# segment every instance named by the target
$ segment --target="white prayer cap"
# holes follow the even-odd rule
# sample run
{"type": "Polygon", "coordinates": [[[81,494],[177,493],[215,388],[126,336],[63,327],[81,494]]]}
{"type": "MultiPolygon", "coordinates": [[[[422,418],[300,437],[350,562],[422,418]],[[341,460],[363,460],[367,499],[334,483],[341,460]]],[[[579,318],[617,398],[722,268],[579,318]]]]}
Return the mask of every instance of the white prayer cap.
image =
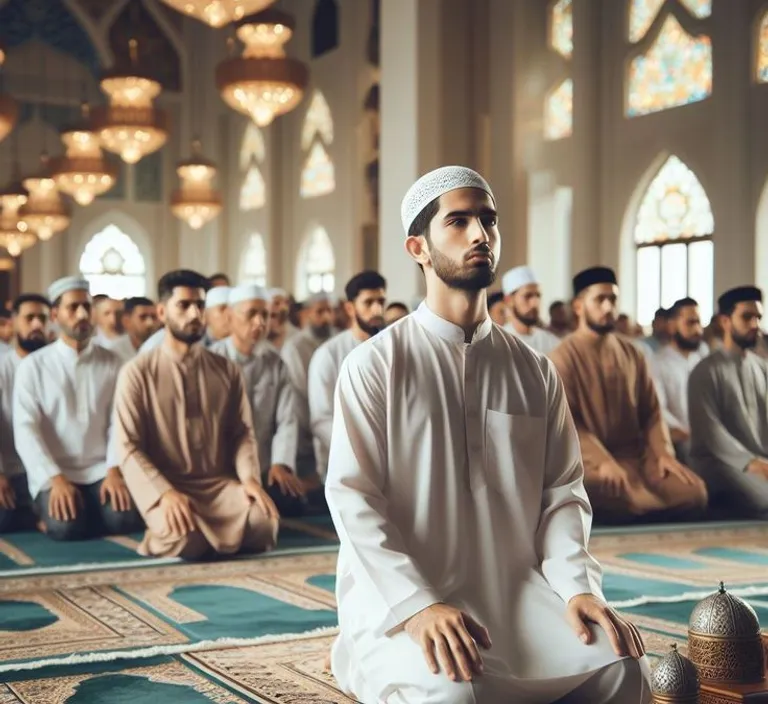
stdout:
{"type": "Polygon", "coordinates": [[[411,186],[403,199],[401,206],[401,217],[406,237],[413,222],[426,205],[435,199],[448,192],[463,188],[476,188],[484,191],[496,202],[489,185],[482,176],[473,170],[462,166],[445,166],[434,170],[422,176],[411,186]]]}
{"type": "Polygon", "coordinates": [[[538,279],[532,269],[527,266],[518,266],[506,272],[502,278],[502,287],[504,295],[509,295],[526,285],[539,283],[538,279]]]}
{"type": "Polygon", "coordinates": [[[48,297],[51,302],[55,301],[64,294],[71,291],[82,290],[90,293],[89,282],[81,276],[68,276],[59,279],[53,282],[48,289],[48,297]]]}
{"type": "Polygon", "coordinates": [[[313,305],[319,303],[328,303],[333,306],[334,302],[334,297],[326,292],[318,292],[309,296],[305,301],[305,305],[313,305]]]}
{"type": "Polygon", "coordinates": [[[260,300],[267,301],[268,299],[267,292],[264,287],[256,284],[243,284],[230,289],[227,303],[231,306],[244,301],[260,300]]]}
{"type": "Polygon", "coordinates": [[[276,298],[280,297],[288,299],[289,295],[285,290],[281,288],[274,287],[266,290],[267,300],[270,302],[276,298]]]}
{"type": "Polygon", "coordinates": [[[231,289],[230,287],[224,286],[219,286],[208,289],[205,301],[207,307],[215,307],[223,305],[227,305],[231,289]]]}

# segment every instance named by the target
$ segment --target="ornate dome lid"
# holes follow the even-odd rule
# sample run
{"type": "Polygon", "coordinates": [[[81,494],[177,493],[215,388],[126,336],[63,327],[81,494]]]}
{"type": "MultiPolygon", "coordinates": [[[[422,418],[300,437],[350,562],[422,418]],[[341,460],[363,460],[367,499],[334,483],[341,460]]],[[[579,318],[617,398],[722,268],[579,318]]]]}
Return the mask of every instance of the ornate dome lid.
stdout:
{"type": "Polygon", "coordinates": [[[669,653],[659,661],[652,674],[652,690],[654,695],[662,695],[666,698],[685,700],[699,695],[700,685],[697,670],[691,661],[678,652],[677,645],[673,644],[669,653]]]}
{"type": "Polygon", "coordinates": [[[742,599],[727,592],[721,581],[719,590],[703,600],[694,608],[689,621],[689,632],[697,634],[725,638],[753,638],[760,635],[760,624],[756,613],[752,607],[742,599]]]}

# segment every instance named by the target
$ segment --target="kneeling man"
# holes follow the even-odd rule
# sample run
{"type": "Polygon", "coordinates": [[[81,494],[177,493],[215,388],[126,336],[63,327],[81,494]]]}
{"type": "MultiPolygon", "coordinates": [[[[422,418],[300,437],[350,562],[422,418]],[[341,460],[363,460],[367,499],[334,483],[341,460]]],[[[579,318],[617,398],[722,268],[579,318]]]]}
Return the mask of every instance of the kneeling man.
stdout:
{"type": "Polygon", "coordinates": [[[240,551],[259,552],[275,546],[278,517],[275,506],[262,487],[257,444],[254,435],[250,404],[245,392],[241,372],[236,363],[197,344],[205,334],[204,316],[207,279],[194,271],[180,270],[166,274],[159,280],[158,315],[167,332],[161,345],[129,362],[121,371],[115,403],[115,421],[119,458],[128,487],[148,526],[139,553],[154,556],[178,556],[188,559],[202,559],[211,553],[230,554],[240,551]]]}
{"type": "Polygon", "coordinates": [[[601,592],[601,570],[587,550],[591,519],[577,437],[562,385],[551,363],[492,322],[487,311],[486,288],[493,283],[500,250],[496,205],[489,186],[480,175],[463,167],[445,167],[421,177],[405,196],[402,212],[408,254],[424,269],[427,299],[412,315],[351,350],[341,369],[336,394],[326,493],[341,543],[337,579],[340,631],[332,651],[332,670],[342,689],[366,704],[550,704],[555,701],[596,704],[648,704],[648,667],[637,630],[608,607],[601,592]]]}

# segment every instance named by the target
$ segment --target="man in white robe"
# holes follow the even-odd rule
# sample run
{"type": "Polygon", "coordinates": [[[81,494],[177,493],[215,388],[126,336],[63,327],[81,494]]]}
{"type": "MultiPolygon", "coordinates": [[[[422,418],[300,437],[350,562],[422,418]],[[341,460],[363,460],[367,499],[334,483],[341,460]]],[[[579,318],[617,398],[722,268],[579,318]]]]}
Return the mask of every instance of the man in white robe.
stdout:
{"type": "Polygon", "coordinates": [[[95,325],[94,341],[107,349],[111,349],[114,344],[123,336],[122,319],[124,307],[123,301],[115,299],[103,294],[93,296],[92,305],[92,320],[95,325]]]}
{"type": "Polygon", "coordinates": [[[0,357],[0,533],[35,527],[35,523],[24,466],[15,448],[13,428],[13,392],[16,370],[19,364],[27,355],[40,349],[47,344],[47,329],[50,313],[50,304],[48,299],[38,294],[23,294],[15,299],[12,306],[14,330],[13,347],[9,353],[0,357]]]}
{"type": "Polygon", "coordinates": [[[125,300],[122,320],[125,333],[109,347],[124,362],[130,361],[137,355],[141,347],[150,337],[156,329],[157,321],[157,316],[154,302],[146,297],[132,297],[125,300]]]}
{"type": "Polygon", "coordinates": [[[537,278],[531,267],[519,266],[506,272],[502,279],[502,287],[509,316],[509,321],[504,328],[522,340],[538,353],[548,355],[561,341],[549,331],[540,326],[541,289],[537,278]]]}
{"type": "Polygon", "coordinates": [[[337,573],[340,632],[331,652],[332,670],[342,689],[368,704],[548,704],[559,699],[574,704],[648,704],[648,666],[638,632],[608,607],[601,592],[601,570],[587,549],[591,519],[577,437],[560,380],[551,363],[488,319],[485,288],[493,282],[500,249],[495,201],[484,178],[465,167],[443,167],[420,178],[404,197],[402,212],[408,254],[424,269],[428,297],[415,313],[354,349],[344,362],[338,381],[326,495],[341,542],[337,573]]]}
{"type": "Polygon", "coordinates": [[[59,324],[59,339],[24,359],[17,367],[13,395],[13,424],[16,449],[27,472],[29,489],[42,528],[53,540],[77,540],[104,534],[121,534],[140,530],[142,522],[133,505],[118,465],[113,438],[112,413],[114,392],[121,363],[118,357],[92,340],[91,305],[88,282],[78,277],[66,277],[53,283],[48,291],[52,316],[59,324]]]}
{"type": "Polygon", "coordinates": [[[753,352],[759,338],[763,310],[761,290],[751,285],[728,290],[718,299],[718,311],[723,333],[723,345],[699,363],[690,375],[688,387],[688,402],[691,432],[691,464],[707,484],[714,510],[734,517],[768,519],[768,361],[753,352]]]}
{"type": "Polygon", "coordinates": [[[290,298],[287,292],[280,288],[272,288],[267,291],[270,307],[270,311],[268,331],[268,340],[279,352],[287,340],[293,337],[299,333],[300,329],[293,325],[289,319],[290,309],[290,298]]]}
{"type": "Polygon", "coordinates": [[[245,391],[250,401],[262,475],[262,484],[274,502],[281,516],[295,516],[303,513],[305,491],[302,483],[295,474],[295,466],[298,442],[298,422],[294,405],[294,393],[286,367],[278,352],[264,340],[268,321],[268,295],[263,287],[253,284],[246,284],[231,289],[228,300],[230,337],[213,344],[209,349],[230,359],[242,368],[245,391]]]}
{"type": "Polygon", "coordinates": [[[310,416],[318,474],[323,479],[326,475],[333,419],[334,391],[342,363],[348,354],[359,344],[377,334],[386,327],[384,312],[386,301],[386,281],[377,271],[364,271],[351,278],[345,288],[347,315],[351,321],[351,327],[335,336],[317,349],[310,362],[308,376],[308,393],[310,416]]]}

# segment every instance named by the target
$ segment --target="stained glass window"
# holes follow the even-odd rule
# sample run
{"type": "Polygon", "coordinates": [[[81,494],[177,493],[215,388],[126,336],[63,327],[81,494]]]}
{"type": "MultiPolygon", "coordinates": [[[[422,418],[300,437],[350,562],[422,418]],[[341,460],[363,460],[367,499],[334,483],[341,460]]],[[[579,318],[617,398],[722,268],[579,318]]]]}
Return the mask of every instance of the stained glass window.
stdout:
{"type": "Polygon", "coordinates": [[[671,14],[665,21],[659,34],[646,53],[632,59],[629,69],[627,85],[627,116],[634,116],[652,113],[706,99],[712,92],[712,46],[709,36],[691,37],[671,14]]]}
{"type": "Polygon", "coordinates": [[[302,250],[304,279],[301,287],[306,295],[322,292],[333,293],[335,286],[335,257],[332,244],[325,228],[317,226],[310,233],[302,250]]]}
{"type": "Polygon", "coordinates": [[[545,138],[549,140],[558,140],[571,135],[573,126],[573,79],[566,79],[548,96],[545,103],[544,130],[545,138]]]}
{"type": "Polygon", "coordinates": [[[713,244],[714,220],[709,199],[696,175],[677,156],[670,156],[650,184],[644,195],[639,208],[633,236],[637,245],[637,320],[642,326],[650,323],[657,308],[670,306],[681,297],[690,296],[698,301],[702,318],[708,321],[713,311],[714,249],[713,244]]]}
{"type": "Polygon", "coordinates": [[[549,39],[551,47],[565,58],[571,58],[573,50],[573,33],[572,0],[558,0],[552,8],[550,20],[550,37],[549,39]]]}
{"type": "MultiPolygon", "coordinates": [[[[631,42],[636,43],[645,36],[666,0],[630,0],[629,11],[629,38],[631,42]]],[[[712,0],[681,0],[686,9],[696,18],[701,19],[709,17],[712,12],[712,0]]]]}
{"type": "Polygon", "coordinates": [[[334,165],[328,153],[322,143],[317,141],[312,146],[301,173],[300,195],[304,198],[316,197],[332,193],[335,189],[335,172],[334,165]]]}
{"type": "Polygon", "coordinates": [[[320,139],[328,146],[333,142],[334,134],[334,127],[330,109],[328,104],[324,96],[321,92],[316,90],[313,95],[302,129],[301,142],[302,150],[307,151],[315,140],[315,136],[319,135],[320,139]]]}
{"type": "Polygon", "coordinates": [[[267,282],[267,255],[263,237],[259,233],[254,233],[250,237],[241,261],[240,282],[248,282],[257,284],[261,286],[266,286],[267,282]]]}
{"type": "Polygon", "coordinates": [[[703,19],[712,15],[712,0],[681,0],[682,3],[690,13],[699,19],[703,19]]]}
{"type": "Polygon", "coordinates": [[[762,83],[768,83],[768,11],[763,16],[760,24],[757,51],[757,80],[762,83]]]}
{"type": "Polygon", "coordinates": [[[263,134],[259,128],[253,122],[249,122],[245,132],[240,152],[240,167],[241,171],[245,171],[250,167],[252,163],[261,163],[265,158],[265,144],[263,134]]]}
{"type": "Polygon", "coordinates": [[[117,299],[146,295],[146,268],[144,258],[135,242],[115,225],[109,225],[102,231],[94,235],[86,245],[79,262],[80,271],[90,285],[91,295],[102,294],[117,299]]]}
{"type": "Polygon", "coordinates": [[[240,191],[240,210],[244,212],[262,208],[266,202],[266,187],[264,179],[258,166],[252,165],[246,175],[240,191]]]}

